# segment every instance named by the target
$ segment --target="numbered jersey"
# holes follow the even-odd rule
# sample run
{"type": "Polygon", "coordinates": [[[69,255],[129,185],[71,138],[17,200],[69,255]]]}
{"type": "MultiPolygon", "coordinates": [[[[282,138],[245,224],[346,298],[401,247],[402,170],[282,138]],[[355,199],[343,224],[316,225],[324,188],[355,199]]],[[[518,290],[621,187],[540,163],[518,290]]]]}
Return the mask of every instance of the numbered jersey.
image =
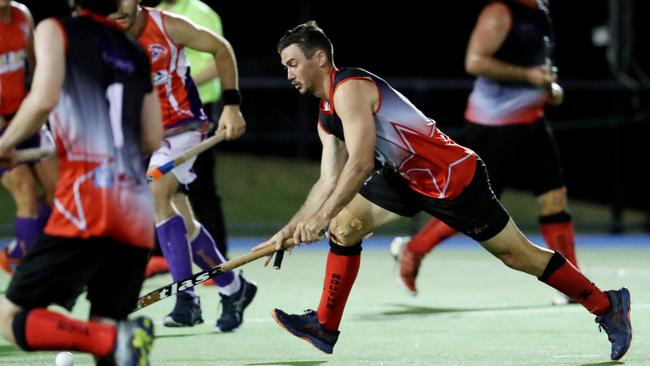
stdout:
{"type": "Polygon", "coordinates": [[[83,11],[83,15],[61,23],[67,39],[65,80],[59,101],[50,118],[60,163],[60,175],[55,194],[55,209],[45,230],[50,235],[85,238],[102,236],[143,247],[151,247],[153,243],[153,209],[151,197],[145,177],[141,147],[141,114],[144,95],[153,90],[149,76],[149,64],[146,55],[136,43],[130,40],[118,26],[103,17],[83,11]]]}
{"type": "Polygon", "coordinates": [[[147,20],[145,28],[138,40],[149,57],[151,65],[151,77],[159,97],[164,129],[169,130],[180,128],[190,123],[206,123],[208,119],[205,113],[196,87],[190,75],[190,66],[186,56],[184,47],[175,43],[167,33],[164,24],[165,13],[155,9],[142,7],[147,16],[147,20]]]}
{"type": "Polygon", "coordinates": [[[25,77],[27,65],[28,46],[32,36],[32,23],[28,12],[25,6],[15,2],[11,2],[10,8],[11,16],[11,20],[8,24],[0,22],[0,113],[6,120],[17,111],[20,104],[25,96],[25,77]]]}

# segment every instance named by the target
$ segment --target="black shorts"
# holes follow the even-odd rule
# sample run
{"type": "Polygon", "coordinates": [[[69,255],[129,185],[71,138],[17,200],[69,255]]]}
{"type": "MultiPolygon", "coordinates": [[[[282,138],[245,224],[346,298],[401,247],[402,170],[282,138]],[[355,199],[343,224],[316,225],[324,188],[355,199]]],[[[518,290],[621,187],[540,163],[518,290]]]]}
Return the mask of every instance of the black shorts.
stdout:
{"type": "Polygon", "coordinates": [[[118,242],[113,239],[100,237],[87,239],[55,237],[44,235],[32,250],[27,253],[11,279],[6,295],[9,300],[22,308],[29,309],[44,307],[56,304],[71,310],[78,296],[87,288],[87,298],[91,303],[91,315],[119,320],[126,319],[129,313],[135,310],[144,276],[149,250],[118,242]]]}
{"type": "Polygon", "coordinates": [[[531,190],[536,196],[565,185],[559,152],[549,125],[544,118],[532,124],[524,124],[501,126],[486,126],[468,122],[464,131],[464,145],[473,150],[481,157],[487,166],[493,191],[499,198],[505,187],[510,187],[531,190]]]}
{"type": "Polygon", "coordinates": [[[467,235],[479,242],[485,241],[497,235],[506,225],[510,216],[492,191],[485,166],[482,161],[478,159],[475,173],[469,185],[464,189],[460,195],[452,199],[437,199],[423,195],[409,188],[407,182],[391,169],[377,170],[362,187],[359,193],[373,203],[387,210],[402,216],[412,217],[420,211],[424,211],[439,219],[454,229],[467,235]]]}

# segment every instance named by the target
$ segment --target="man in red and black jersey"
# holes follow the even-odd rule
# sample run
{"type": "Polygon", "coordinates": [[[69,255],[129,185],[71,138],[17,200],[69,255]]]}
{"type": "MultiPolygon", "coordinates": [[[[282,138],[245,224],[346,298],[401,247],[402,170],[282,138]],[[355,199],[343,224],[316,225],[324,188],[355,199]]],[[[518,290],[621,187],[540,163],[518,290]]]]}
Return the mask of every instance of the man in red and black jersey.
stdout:
{"type": "Polygon", "coordinates": [[[0,333],[8,340],[27,350],[77,350],[93,354],[100,365],[148,365],[148,355],[153,342],[153,322],[143,317],[127,321],[127,316],[135,309],[142,283],[149,250],[153,245],[153,202],[146,180],[142,160],[159,146],[163,135],[159,102],[150,79],[150,66],[146,55],[139,46],[128,37],[117,24],[107,20],[106,15],[117,10],[118,0],[81,0],[80,16],[62,22],[52,19],[42,20],[35,32],[35,50],[37,62],[32,89],[21,105],[12,122],[0,139],[0,163],[11,164],[15,147],[41,127],[49,115],[61,168],[54,199],[55,208],[45,229],[45,235],[27,254],[16,271],[0,304],[0,333]],[[89,321],[80,321],[47,309],[49,305],[56,304],[71,310],[77,298],[85,289],[90,305],[89,321]]]}
{"type": "Polygon", "coordinates": [[[412,216],[422,210],[471,237],[511,268],[530,274],[577,301],[593,314],[608,333],[612,346],[612,359],[619,359],[628,349],[631,339],[631,326],[629,321],[630,297],[627,289],[602,292],[561,254],[534,245],[520,231],[491,190],[485,165],[473,151],[456,143],[436,128],[435,121],[427,117],[402,95],[381,78],[365,70],[356,68],[338,68],[334,65],[332,44],[315,22],[311,21],[289,30],[279,42],[277,48],[291,84],[302,94],[315,96],[321,99],[318,132],[323,146],[320,178],[314,185],[303,205],[287,225],[261,246],[273,245],[279,250],[284,241],[292,237],[295,242],[312,243],[320,239],[329,224],[330,251],[328,255],[324,285],[318,309],[302,315],[290,315],[278,309],[272,310],[274,319],[292,334],[308,341],[325,353],[332,353],[339,334],[339,326],[347,299],[359,269],[362,239],[377,227],[400,216],[412,216]]]}

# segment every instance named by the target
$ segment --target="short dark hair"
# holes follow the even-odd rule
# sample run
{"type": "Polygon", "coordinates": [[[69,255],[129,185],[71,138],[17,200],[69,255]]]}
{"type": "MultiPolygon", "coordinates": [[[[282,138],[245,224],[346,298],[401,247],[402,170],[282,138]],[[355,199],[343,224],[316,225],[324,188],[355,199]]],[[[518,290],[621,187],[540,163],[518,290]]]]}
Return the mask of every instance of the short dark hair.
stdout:
{"type": "Polygon", "coordinates": [[[117,12],[119,5],[119,0],[76,0],[76,6],[98,14],[104,16],[117,12]]]}
{"type": "Polygon", "coordinates": [[[318,25],[313,19],[287,31],[278,43],[277,48],[278,54],[287,47],[293,44],[297,44],[306,56],[310,58],[319,50],[325,51],[329,61],[333,63],[333,45],[322,29],[318,25]]]}

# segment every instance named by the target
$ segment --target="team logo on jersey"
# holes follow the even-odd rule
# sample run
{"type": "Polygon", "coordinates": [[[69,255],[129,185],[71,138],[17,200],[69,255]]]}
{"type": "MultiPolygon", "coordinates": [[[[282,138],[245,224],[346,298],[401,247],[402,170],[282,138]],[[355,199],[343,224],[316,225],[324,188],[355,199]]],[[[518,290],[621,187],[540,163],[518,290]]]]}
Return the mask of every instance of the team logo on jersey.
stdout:
{"type": "Polygon", "coordinates": [[[166,83],[169,78],[169,74],[167,70],[160,70],[153,73],[152,74],[152,82],[154,86],[157,86],[166,84],[166,83]]]}
{"type": "Polygon", "coordinates": [[[159,44],[152,44],[148,46],[148,52],[150,53],[151,57],[151,61],[152,63],[157,61],[163,53],[164,53],[168,50],[166,48],[159,44]]]}

